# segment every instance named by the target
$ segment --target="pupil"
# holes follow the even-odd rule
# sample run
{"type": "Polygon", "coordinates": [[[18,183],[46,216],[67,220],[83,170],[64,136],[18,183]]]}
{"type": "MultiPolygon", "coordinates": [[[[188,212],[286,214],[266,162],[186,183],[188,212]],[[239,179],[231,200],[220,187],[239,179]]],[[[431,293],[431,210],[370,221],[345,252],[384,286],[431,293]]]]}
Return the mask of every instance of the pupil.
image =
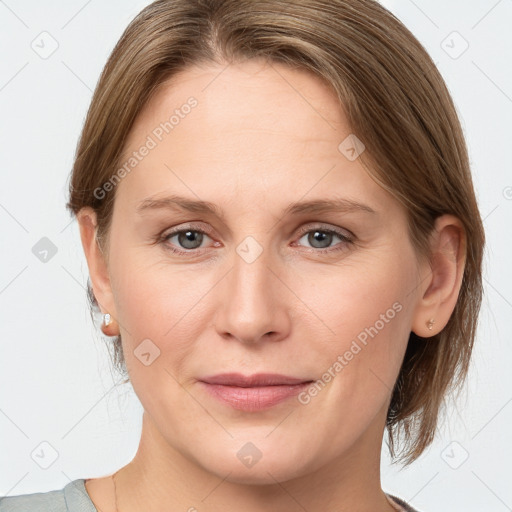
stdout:
{"type": "Polygon", "coordinates": [[[309,241],[314,246],[316,246],[312,242],[313,239],[314,243],[320,242],[320,248],[328,247],[331,240],[332,234],[323,232],[321,231],[316,231],[312,233],[312,239],[311,241],[311,237],[309,241]],[[327,242],[328,243],[323,243],[323,242],[327,242]]]}
{"type": "Polygon", "coordinates": [[[190,230],[191,231],[182,232],[179,236],[179,241],[181,245],[185,248],[189,249],[193,249],[197,248],[201,245],[202,239],[202,233],[195,232],[190,230]],[[198,246],[193,245],[199,241],[198,246]]]}

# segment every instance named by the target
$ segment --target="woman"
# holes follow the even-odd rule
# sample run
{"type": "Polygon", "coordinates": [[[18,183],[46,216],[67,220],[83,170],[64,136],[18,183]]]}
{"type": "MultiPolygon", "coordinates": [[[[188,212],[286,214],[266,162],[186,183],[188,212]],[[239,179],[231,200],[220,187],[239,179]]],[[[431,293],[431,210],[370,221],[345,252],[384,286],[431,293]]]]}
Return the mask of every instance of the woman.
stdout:
{"type": "Polygon", "coordinates": [[[2,498],[0,510],[92,510],[128,512],[138,510],[298,510],[375,511],[414,510],[402,500],[384,493],[380,484],[380,452],[385,428],[393,456],[409,465],[432,443],[442,397],[467,374],[482,293],[481,270],[484,234],[473,188],[462,130],[445,84],[423,47],[397,19],[372,0],[160,0],[145,8],[128,27],[112,53],[97,85],[78,147],[72,175],[68,207],[76,215],[90,274],[90,298],[104,316],[102,331],[113,338],[116,358],[144,407],[141,443],[133,460],[110,476],[75,480],[60,491],[2,498]]]}

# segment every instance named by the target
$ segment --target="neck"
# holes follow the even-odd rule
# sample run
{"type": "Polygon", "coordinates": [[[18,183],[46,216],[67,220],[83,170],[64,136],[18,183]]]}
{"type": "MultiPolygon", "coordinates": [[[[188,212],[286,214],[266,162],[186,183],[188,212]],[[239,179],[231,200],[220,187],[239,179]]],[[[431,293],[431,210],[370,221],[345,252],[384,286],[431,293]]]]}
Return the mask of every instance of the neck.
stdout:
{"type": "Polygon", "coordinates": [[[380,437],[373,432],[365,432],[352,451],[306,474],[282,481],[273,478],[270,483],[251,484],[229,481],[230,470],[222,474],[213,474],[207,471],[185,453],[169,445],[159,432],[149,415],[144,411],[141,440],[135,458],[116,473],[115,480],[118,512],[129,512],[137,510],[196,510],[205,511],[232,508],[234,502],[246,512],[259,512],[263,510],[297,511],[297,507],[313,512],[329,509],[341,512],[357,510],[395,511],[380,487],[380,446],[383,428],[380,437]]]}

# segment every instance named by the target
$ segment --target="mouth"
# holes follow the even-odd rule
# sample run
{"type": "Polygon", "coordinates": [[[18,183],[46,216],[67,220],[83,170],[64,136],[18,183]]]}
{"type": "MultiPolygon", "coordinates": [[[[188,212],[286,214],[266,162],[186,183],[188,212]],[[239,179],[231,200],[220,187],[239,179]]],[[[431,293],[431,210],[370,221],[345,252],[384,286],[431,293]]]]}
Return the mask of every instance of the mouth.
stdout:
{"type": "Polygon", "coordinates": [[[258,411],[270,408],[298,394],[309,386],[314,380],[298,378],[277,374],[256,374],[249,376],[233,373],[206,377],[199,380],[199,384],[211,396],[235,409],[250,412],[258,411]]]}

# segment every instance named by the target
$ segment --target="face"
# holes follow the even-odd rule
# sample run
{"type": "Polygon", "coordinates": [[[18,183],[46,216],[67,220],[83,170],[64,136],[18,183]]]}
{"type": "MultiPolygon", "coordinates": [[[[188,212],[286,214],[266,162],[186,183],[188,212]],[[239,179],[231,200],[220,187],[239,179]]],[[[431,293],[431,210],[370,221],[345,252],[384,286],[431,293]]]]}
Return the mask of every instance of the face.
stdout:
{"type": "Polygon", "coordinates": [[[111,311],[120,324],[125,357],[133,387],[154,426],[162,451],[177,451],[207,471],[235,482],[275,482],[301,475],[370,449],[380,453],[385,414],[411,329],[418,279],[418,263],[407,233],[406,212],[396,200],[374,182],[350,147],[350,139],[338,147],[352,133],[334,94],[319,79],[306,72],[250,60],[240,65],[190,68],[167,83],[138,116],[125,148],[121,165],[127,164],[118,184],[110,234],[109,273],[112,296],[111,311]],[[224,373],[285,375],[310,384],[244,389],[206,384],[201,380],[224,373]],[[323,208],[327,201],[338,201],[337,208],[323,208]]]}

